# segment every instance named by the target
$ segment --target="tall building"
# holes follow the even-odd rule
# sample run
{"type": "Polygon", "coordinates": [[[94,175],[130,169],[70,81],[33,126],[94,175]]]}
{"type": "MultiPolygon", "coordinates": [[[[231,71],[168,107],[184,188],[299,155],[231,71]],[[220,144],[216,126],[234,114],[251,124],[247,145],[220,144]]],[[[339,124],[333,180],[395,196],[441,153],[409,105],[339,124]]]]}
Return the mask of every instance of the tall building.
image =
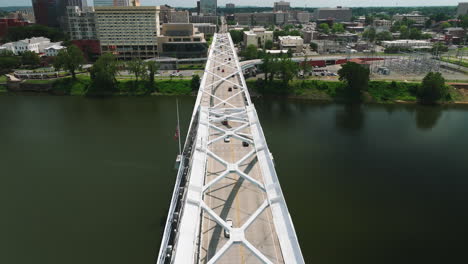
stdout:
{"type": "Polygon", "coordinates": [[[457,11],[457,16],[463,15],[467,15],[468,13],[468,2],[462,2],[458,4],[457,11]]]}
{"type": "Polygon", "coordinates": [[[96,27],[97,36],[100,42],[102,52],[110,52],[116,55],[118,59],[129,60],[136,58],[145,59],[153,58],[157,56],[157,49],[158,47],[157,38],[160,34],[159,17],[159,7],[155,6],[133,6],[131,7],[95,7],[96,27]]]}
{"type": "Polygon", "coordinates": [[[280,11],[285,12],[289,11],[290,7],[290,3],[289,2],[281,1],[279,2],[274,2],[274,12],[278,12],[280,11]]]}
{"type": "Polygon", "coordinates": [[[140,6],[140,0],[94,0],[94,6],[98,7],[105,6],[123,6],[121,7],[130,6],[140,6]]]}
{"type": "Polygon", "coordinates": [[[218,13],[216,12],[217,6],[217,0],[200,0],[200,13],[204,15],[215,15],[218,13]]]}
{"type": "Polygon", "coordinates": [[[53,27],[59,27],[59,5],[61,0],[32,0],[32,2],[36,23],[46,26],[53,27]]]}
{"type": "Polygon", "coordinates": [[[97,40],[96,26],[96,22],[94,10],[92,7],[82,9],[77,6],[68,6],[67,8],[68,30],[71,40],[97,40]]]}
{"type": "Polygon", "coordinates": [[[83,10],[88,7],[87,2],[86,0],[65,0],[66,3],[65,8],[69,6],[77,6],[82,10],[83,10]]]}
{"type": "Polygon", "coordinates": [[[327,19],[332,19],[336,21],[337,22],[347,22],[351,20],[352,16],[352,9],[339,6],[335,8],[317,8],[314,12],[314,17],[316,20],[327,19]]]}

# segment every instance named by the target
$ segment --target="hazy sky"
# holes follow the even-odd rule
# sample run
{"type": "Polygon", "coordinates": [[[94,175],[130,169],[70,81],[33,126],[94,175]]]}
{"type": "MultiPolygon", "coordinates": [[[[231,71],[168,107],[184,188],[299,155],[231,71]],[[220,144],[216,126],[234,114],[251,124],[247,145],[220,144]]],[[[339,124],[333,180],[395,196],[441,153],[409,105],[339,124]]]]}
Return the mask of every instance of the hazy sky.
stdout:
{"type": "MultiPolygon", "coordinates": [[[[328,7],[340,5],[353,7],[356,6],[427,6],[456,5],[460,2],[467,1],[465,0],[403,0],[362,0],[358,1],[354,0],[290,0],[291,6],[296,7],[328,7]]],[[[142,5],[157,5],[168,4],[171,6],[175,6],[192,7],[196,6],[196,0],[141,0],[142,5]]],[[[218,6],[223,6],[227,3],[233,3],[237,5],[250,6],[273,6],[273,2],[278,0],[258,0],[254,1],[250,0],[218,0],[218,6]]],[[[31,0],[0,0],[0,6],[31,6],[31,0]]],[[[93,0],[87,0],[91,4],[93,0]]]]}

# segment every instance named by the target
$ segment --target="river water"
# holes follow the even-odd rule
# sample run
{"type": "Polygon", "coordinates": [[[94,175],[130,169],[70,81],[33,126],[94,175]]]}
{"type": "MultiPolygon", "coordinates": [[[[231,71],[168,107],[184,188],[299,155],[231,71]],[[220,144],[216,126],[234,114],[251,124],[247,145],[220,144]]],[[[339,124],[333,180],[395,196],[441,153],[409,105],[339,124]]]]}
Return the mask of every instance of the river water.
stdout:
{"type": "MultiPolygon", "coordinates": [[[[468,182],[468,107],[426,107],[411,105],[374,105],[352,106],[281,100],[262,99],[254,101],[277,166],[277,171],[300,242],[306,263],[467,263],[468,182]]],[[[158,249],[162,225],[169,202],[176,173],[173,169],[177,146],[174,136],[176,124],[175,97],[158,97],[95,99],[75,97],[28,96],[0,96],[0,263],[11,264],[137,263],[142,264],[153,263],[158,249]]],[[[194,101],[192,97],[179,97],[182,133],[186,132],[194,101]]]]}

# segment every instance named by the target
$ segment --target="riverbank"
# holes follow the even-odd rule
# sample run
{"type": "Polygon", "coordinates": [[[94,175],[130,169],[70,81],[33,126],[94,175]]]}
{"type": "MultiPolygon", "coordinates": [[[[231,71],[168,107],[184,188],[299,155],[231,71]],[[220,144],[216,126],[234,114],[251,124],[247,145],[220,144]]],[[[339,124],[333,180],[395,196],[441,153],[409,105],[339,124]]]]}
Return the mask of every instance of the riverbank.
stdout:
{"type": "MultiPolygon", "coordinates": [[[[133,96],[156,95],[191,95],[191,80],[174,77],[170,79],[163,78],[155,79],[154,84],[150,84],[150,82],[146,80],[135,82],[134,79],[124,78],[118,78],[117,80],[116,91],[112,93],[112,95],[119,96],[133,96]]],[[[88,88],[91,83],[91,78],[87,75],[78,75],[75,80],[69,77],[58,79],[34,80],[26,80],[19,85],[28,87],[27,91],[35,91],[30,87],[36,87],[38,91],[42,91],[56,95],[82,96],[86,96],[88,88]],[[47,89],[42,88],[47,86],[47,89]]],[[[0,91],[3,89],[0,86],[0,91]]]]}
{"type": "MultiPolygon", "coordinates": [[[[346,89],[345,83],[338,81],[311,80],[295,80],[290,82],[286,90],[283,84],[280,80],[276,80],[266,83],[261,80],[248,80],[247,85],[252,92],[261,96],[285,97],[293,99],[298,99],[324,101],[336,102],[347,101],[343,91],[346,89]]],[[[364,102],[371,103],[417,103],[416,92],[421,83],[417,82],[374,81],[373,81],[370,81],[368,89],[363,96],[364,102]]],[[[468,104],[468,93],[464,93],[461,89],[457,89],[448,85],[448,93],[447,98],[444,98],[443,103],[447,104],[458,103],[468,104]]]]}
{"type": "MultiPolygon", "coordinates": [[[[290,82],[287,89],[285,89],[281,80],[276,80],[266,83],[261,80],[247,80],[246,82],[252,96],[286,97],[292,99],[319,101],[338,102],[346,101],[343,91],[347,88],[343,82],[332,80],[294,80],[290,82]]],[[[175,77],[170,79],[162,78],[155,79],[153,86],[146,80],[135,82],[134,79],[122,78],[117,79],[116,91],[111,94],[115,96],[136,96],[159,95],[192,95],[191,80],[175,77]]],[[[421,82],[377,81],[369,81],[369,88],[364,94],[364,102],[369,103],[417,103],[416,92],[421,82]]],[[[44,91],[43,87],[48,86],[47,93],[56,95],[85,96],[92,79],[87,75],[78,75],[76,81],[69,77],[58,79],[36,80],[27,80],[21,84],[29,88],[37,86],[37,91],[44,91]]],[[[464,89],[457,89],[448,85],[449,94],[442,103],[447,104],[468,104],[468,90],[464,89]]],[[[5,85],[0,85],[0,93],[9,93],[5,85]]]]}

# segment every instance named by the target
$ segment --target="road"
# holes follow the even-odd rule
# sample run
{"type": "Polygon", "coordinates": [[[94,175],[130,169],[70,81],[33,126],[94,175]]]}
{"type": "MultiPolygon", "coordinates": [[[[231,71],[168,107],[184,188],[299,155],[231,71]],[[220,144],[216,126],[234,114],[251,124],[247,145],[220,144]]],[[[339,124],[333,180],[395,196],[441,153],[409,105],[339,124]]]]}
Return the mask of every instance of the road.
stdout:
{"type": "MultiPolygon", "coordinates": [[[[208,189],[203,198],[205,203],[218,215],[224,220],[231,219],[233,223],[233,228],[240,228],[266,200],[265,192],[252,183],[246,180],[235,173],[230,173],[208,189]]],[[[267,207],[249,227],[245,233],[245,238],[273,263],[284,263],[281,251],[272,218],[271,207],[267,207]]],[[[212,107],[221,111],[228,111],[233,108],[242,108],[246,106],[244,96],[240,89],[234,86],[240,84],[240,79],[237,74],[235,77],[227,79],[231,82],[223,81],[217,85],[211,87],[212,94],[221,99],[225,100],[234,95],[225,105],[218,99],[207,94],[202,98],[201,105],[207,107],[212,107]],[[233,91],[228,91],[229,87],[233,91]]],[[[207,263],[228,241],[224,234],[224,229],[213,220],[207,213],[203,212],[201,236],[201,242],[200,263],[207,263]]],[[[209,150],[222,159],[230,163],[236,163],[254,149],[251,143],[248,147],[243,146],[242,140],[232,137],[227,144],[222,138],[209,146],[209,150]]],[[[217,263],[262,263],[249,249],[240,244],[233,244],[217,263]]],[[[230,63],[229,58],[233,59],[232,55],[219,54],[209,70],[222,77],[226,77],[237,71],[234,62],[230,63]]],[[[263,184],[263,177],[255,155],[239,164],[239,169],[257,181],[263,184]]],[[[205,184],[209,183],[221,174],[228,168],[224,165],[209,155],[207,162],[205,184]]],[[[225,130],[233,130],[240,127],[243,123],[230,120],[228,124],[217,122],[212,125],[225,130]]],[[[211,127],[209,140],[216,139],[223,134],[217,130],[211,127]]],[[[205,87],[210,85],[221,79],[217,76],[209,75],[205,87]]],[[[250,134],[249,125],[238,132],[250,134]]]]}

